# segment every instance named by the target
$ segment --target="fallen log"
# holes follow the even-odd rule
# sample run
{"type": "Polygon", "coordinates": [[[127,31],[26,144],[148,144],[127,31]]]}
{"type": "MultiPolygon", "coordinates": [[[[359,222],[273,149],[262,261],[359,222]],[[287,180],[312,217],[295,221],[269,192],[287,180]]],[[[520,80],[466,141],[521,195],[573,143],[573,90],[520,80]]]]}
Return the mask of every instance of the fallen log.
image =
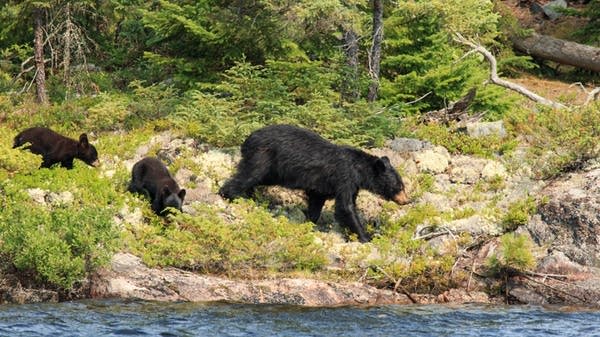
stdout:
{"type": "Polygon", "coordinates": [[[592,71],[600,72],[600,48],[595,47],[555,38],[550,36],[533,33],[525,37],[514,35],[510,37],[511,41],[516,49],[535,57],[592,71]]]}

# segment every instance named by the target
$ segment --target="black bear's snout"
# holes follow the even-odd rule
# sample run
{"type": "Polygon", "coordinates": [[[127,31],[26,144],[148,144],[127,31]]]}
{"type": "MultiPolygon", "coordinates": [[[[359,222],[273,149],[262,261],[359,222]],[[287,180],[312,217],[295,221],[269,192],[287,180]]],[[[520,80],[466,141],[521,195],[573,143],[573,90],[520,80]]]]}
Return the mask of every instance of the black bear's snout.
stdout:
{"type": "Polygon", "coordinates": [[[393,201],[400,205],[404,205],[409,203],[410,201],[410,200],[407,194],[404,190],[403,190],[398,193],[392,198],[393,201]]]}

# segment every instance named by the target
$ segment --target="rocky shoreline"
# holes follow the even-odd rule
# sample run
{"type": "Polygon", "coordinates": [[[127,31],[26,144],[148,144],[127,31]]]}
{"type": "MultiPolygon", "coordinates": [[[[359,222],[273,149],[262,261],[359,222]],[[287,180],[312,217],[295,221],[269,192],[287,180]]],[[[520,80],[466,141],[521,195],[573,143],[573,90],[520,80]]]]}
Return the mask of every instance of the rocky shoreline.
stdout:
{"type": "MultiPolygon", "coordinates": [[[[531,170],[524,162],[522,151],[517,150],[510,156],[492,159],[450,154],[445,148],[414,139],[395,139],[382,148],[371,150],[372,154],[388,156],[393,165],[400,168],[414,199],[414,203],[397,210],[401,216],[410,207],[427,204],[434,205],[438,210],[452,214],[467,209],[467,216],[448,219],[436,219],[437,224],[425,223],[418,226],[415,237],[426,238],[428,245],[441,253],[459,250],[453,270],[460,270],[464,277],[456,280],[458,287],[435,294],[408,294],[399,290],[379,289],[361,282],[338,283],[313,279],[287,278],[253,280],[233,279],[198,274],[174,268],[149,268],[136,256],[124,252],[114,255],[111,265],[98,271],[87,280],[84,293],[72,297],[109,298],[136,298],[155,301],[177,301],[220,302],[317,306],[366,305],[427,303],[514,303],[600,306],[600,168],[592,163],[587,168],[552,181],[533,180],[531,170]],[[539,205],[536,214],[513,231],[529,236],[535,245],[532,252],[537,262],[532,270],[509,273],[504,280],[489,276],[485,269],[486,261],[497,252],[502,231],[501,216],[513,201],[533,197],[539,205]],[[473,238],[474,244],[457,248],[455,237],[464,232],[473,238]],[[418,176],[427,176],[431,183],[427,190],[416,190],[418,176]]],[[[229,175],[237,159],[237,155],[205,147],[190,139],[181,139],[165,132],[136,150],[134,157],[106,164],[102,173],[110,177],[117,165],[130,166],[154,148],[160,148],[157,155],[168,162],[184,150],[194,149],[194,161],[201,163],[209,176],[198,176],[182,167],[174,177],[185,186],[189,183],[184,211],[193,213],[192,203],[224,204],[223,200],[215,194],[216,186],[229,175]]],[[[0,276],[0,301],[4,303],[57,302],[60,296],[56,291],[28,288],[5,269],[0,276]]],[[[344,241],[335,228],[321,235],[331,242],[328,268],[343,270],[347,252],[360,243],[344,241]]],[[[301,205],[302,196],[293,191],[277,190],[272,204],[293,221],[305,222],[304,214],[295,206],[282,207],[286,205],[301,205]]],[[[382,201],[373,195],[361,192],[357,201],[363,218],[374,219],[381,209],[382,201]]],[[[134,225],[143,221],[140,209],[131,209],[115,217],[116,223],[134,225]]],[[[56,198],[69,199],[68,195],[46,193],[42,190],[30,190],[31,199],[50,204],[56,198]]],[[[498,128],[485,125],[477,130],[498,128]]],[[[319,221],[332,222],[332,218],[319,221]]]]}

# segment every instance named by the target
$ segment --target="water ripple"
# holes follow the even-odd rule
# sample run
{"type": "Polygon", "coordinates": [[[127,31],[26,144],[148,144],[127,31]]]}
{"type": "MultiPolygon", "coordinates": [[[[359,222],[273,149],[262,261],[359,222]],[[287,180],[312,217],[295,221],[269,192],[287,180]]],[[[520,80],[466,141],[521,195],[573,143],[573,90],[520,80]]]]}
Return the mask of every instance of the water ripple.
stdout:
{"type": "Polygon", "coordinates": [[[161,303],[139,301],[112,300],[108,301],[82,301],[52,304],[8,305],[0,306],[0,336],[159,336],[163,337],[196,336],[307,336],[463,336],[468,337],[511,336],[585,336],[600,337],[600,312],[583,308],[561,307],[470,305],[456,306],[439,306],[441,305],[323,308],[305,308],[285,306],[221,304],[161,303]]]}

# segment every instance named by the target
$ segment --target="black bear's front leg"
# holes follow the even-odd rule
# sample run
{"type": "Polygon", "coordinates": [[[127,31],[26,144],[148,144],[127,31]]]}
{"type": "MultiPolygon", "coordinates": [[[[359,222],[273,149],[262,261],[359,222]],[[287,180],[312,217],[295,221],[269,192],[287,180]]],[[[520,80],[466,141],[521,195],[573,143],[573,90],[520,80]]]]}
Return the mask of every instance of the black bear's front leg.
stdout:
{"type": "Polygon", "coordinates": [[[307,192],[308,202],[308,217],[310,221],[316,224],[320,216],[322,208],[326,200],[326,198],[320,194],[307,192]]]}
{"type": "Polygon", "coordinates": [[[335,206],[335,217],[343,226],[347,227],[357,234],[360,242],[368,242],[369,238],[360,222],[356,213],[356,209],[354,201],[353,202],[354,197],[350,195],[340,195],[336,197],[335,206]]]}

